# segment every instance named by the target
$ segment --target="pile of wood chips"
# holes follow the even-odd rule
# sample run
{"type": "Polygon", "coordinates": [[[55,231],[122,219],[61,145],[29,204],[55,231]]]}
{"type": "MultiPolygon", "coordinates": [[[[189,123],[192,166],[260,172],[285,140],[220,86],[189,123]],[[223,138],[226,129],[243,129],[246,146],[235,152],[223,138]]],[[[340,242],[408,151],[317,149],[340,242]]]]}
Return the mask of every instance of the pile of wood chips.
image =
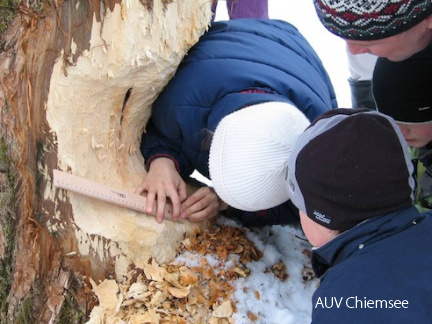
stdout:
{"type": "MultiPolygon", "coordinates": [[[[195,267],[189,267],[182,263],[176,262],[166,265],[159,265],[154,260],[150,260],[141,273],[135,272],[129,284],[119,284],[114,280],[105,280],[99,284],[92,282],[93,290],[98,300],[98,305],[93,308],[88,323],[141,323],[153,323],[162,324],[177,323],[181,324],[192,323],[204,323],[215,324],[234,323],[232,316],[236,311],[235,302],[231,300],[235,280],[250,274],[247,264],[253,260],[259,260],[262,256],[262,252],[256,248],[252,242],[246,238],[244,229],[228,226],[223,226],[214,224],[210,229],[196,234],[184,240],[178,254],[184,254],[188,252],[198,260],[199,265],[195,267]],[[217,265],[210,265],[207,257],[217,261],[217,265]]],[[[282,265],[278,265],[273,271],[282,278],[286,278],[282,272],[286,268],[282,265]]],[[[249,317],[254,320],[255,316],[251,313],[249,317]]]]}

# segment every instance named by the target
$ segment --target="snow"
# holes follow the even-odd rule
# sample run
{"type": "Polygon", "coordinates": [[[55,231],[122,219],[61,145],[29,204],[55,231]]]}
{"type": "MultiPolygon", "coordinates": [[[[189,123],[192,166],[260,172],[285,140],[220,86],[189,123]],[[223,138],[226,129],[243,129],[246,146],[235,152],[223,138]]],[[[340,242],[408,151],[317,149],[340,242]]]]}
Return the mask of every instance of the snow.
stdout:
{"type": "MultiPolygon", "coordinates": [[[[300,227],[275,225],[258,228],[252,228],[246,229],[246,237],[264,254],[259,261],[252,261],[246,265],[251,271],[250,276],[235,280],[235,290],[231,298],[235,303],[237,310],[232,317],[236,324],[246,324],[252,322],[258,324],[302,324],[311,322],[312,295],[318,284],[318,280],[312,274],[312,270],[310,266],[310,254],[312,247],[306,239],[300,227]],[[274,265],[281,263],[286,266],[286,276],[278,276],[270,270],[274,265]],[[255,316],[255,320],[250,319],[251,313],[255,316]]],[[[199,265],[202,256],[182,253],[175,260],[194,268],[199,265]]],[[[240,226],[236,221],[221,216],[218,220],[218,224],[236,227],[240,226]]],[[[208,264],[217,269],[221,267],[220,261],[209,255],[206,257],[208,264]]],[[[222,266],[228,268],[232,266],[229,261],[222,266]]]]}
{"type": "MultiPolygon", "coordinates": [[[[252,323],[261,324],[291,323],[300,324],[311,322],[312,296],[320,281],[314,277],[305,281],[303,272],[306,268],[311,274],[310,261],[304,250],[311,251],[311,247],[305,238],[300,227],[284,226],[268,226],[248,230],[248,237],[263,253],[263,259],[247,264],[252,273],[247,277],[238,280],[235,293],[233,297],[236,301],[237,311],[233,316],[236,324],[244,324],[252,322],[248,315],[248,311],[252,311],[258,318],[252,323]],[[266,269],[281,261],[285,264],[288,278],[285,282],[266,269]]],[[[336,91],[339,107],[351,107],[350,92],[348,82],[349,71],[345,45],[344,41],[328,32],[318,20],[311,0],[269,0],[269,14],[271,18],[285,20],[297,27],[310,43],[320,57],[329,74],[336,91]]],[[[227,19],[226,6],[222,0],[217,9],[216,20],[227,19]]],[[[197,173],[193,174],[199,180],[209,184],[210,182],[197,173]]],[[[221,217],[220,222],[231,225],[233,221],[221,217]]]]}
{"type": "Polygon", "coordinates": [[[306,282],[302,278],[303,266],[309,262],[308,258],[303,254],[303,250],[311,247],[305,240],[301,230],[286,226],[271,226],[250,233],[250,238],[263,253],[263,259],[248,265],[252,271],[250,276],[239,281],[234,297],[237,302],[238,313],[233,316],[237,324],[250,323],[245,310],[251,310],[260,317],[253,323],[273,323],[298,324],[311,322],[311,298],[317,284],[317,278],[306,282]],[[289,277],[284,283],[271,272],[266,272],[265,269],[281,261],[286,265],[289,277]],[[253,297],[253,291],[259,291],[260,300],[253,297]]]}

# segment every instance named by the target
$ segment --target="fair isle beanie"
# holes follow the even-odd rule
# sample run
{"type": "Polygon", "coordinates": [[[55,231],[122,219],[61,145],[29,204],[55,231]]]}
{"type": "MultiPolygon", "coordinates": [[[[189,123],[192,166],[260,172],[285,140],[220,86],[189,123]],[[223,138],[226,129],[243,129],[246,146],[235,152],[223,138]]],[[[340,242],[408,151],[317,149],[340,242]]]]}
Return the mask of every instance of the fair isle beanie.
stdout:
{"type": "Polygon", "coordinates": [[[378,58],[374,70],[372,82],[373,93],[378,111],[391,117],[400,123],[415,124],[432,122],[432,45],[420,52],[403,61],[393,62],[385,58],[378,58]]]}
{"type": "Polygon", "coordinates": [[[369,218],[381,216],[412,205],[413,199],[414,180],[411,176],[413,169],[406,143],[398,127],[391,118],[378,112],[365,109],[345,109],[341,108],[326,112],[316,119],[298,139],[290,157],[287,189],[294,205],[314,221],[329,229],[344,231],[369,218]]]}
{"type": "Polygon", "coordinates": [[[374,40],[385,38],[398,34],[413,27],[432,14],[432,0],[314,0],[315,8],[318,16],[323,25],[332,33],[345,39],[365,41],[374,40]]]}
{"type": "Polygon", "coordinates": [[[218,125],[215,131],[210,148],[209,165],[210,178],[215,191],[220,198],[230,206],[243,211],[257,211],[274,207],[281,204],[289,199],[285,184],[287,172],[288,159],[296,139],[310,123],[303,113],[293,105],[282,102],[267,102],[246,107],[224,117],[218,125]]]}

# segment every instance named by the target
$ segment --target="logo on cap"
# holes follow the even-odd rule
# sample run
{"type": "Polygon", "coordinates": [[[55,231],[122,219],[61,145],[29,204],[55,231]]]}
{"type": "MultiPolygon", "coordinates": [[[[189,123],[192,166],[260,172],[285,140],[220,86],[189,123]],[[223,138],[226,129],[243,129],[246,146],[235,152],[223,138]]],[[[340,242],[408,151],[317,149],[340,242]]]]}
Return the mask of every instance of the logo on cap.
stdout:
{"type": "Polygon", "coordinates": [[[323,223],[330,224],[331,222],[331,218],[330,218],[326,215],[319,212],[315,210],[313,213],[313,214],[315,217],[315,219],[323,223]]]}
{"type": "Polygon", "coordinates": [[[418,110],[419,111],[429,110],[431,107],[432,106],[425,106],[423,107],[419,107],[418,110]]]}

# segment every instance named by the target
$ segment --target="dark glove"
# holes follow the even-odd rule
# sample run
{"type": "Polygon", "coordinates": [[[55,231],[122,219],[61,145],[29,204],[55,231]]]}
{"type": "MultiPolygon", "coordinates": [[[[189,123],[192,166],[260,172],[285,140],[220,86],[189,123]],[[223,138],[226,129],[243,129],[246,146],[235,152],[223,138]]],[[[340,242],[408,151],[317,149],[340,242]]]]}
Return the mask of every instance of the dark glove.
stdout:
{"type": "Polygon", "coordinates": [[[376,106],[372,90],[372,82],[369,80],[359,81],[355,81],[351,79],[348,79],[351,91],[351,96],[352,108],[365,108],[373,110],[376,110],[376,106]]]}

